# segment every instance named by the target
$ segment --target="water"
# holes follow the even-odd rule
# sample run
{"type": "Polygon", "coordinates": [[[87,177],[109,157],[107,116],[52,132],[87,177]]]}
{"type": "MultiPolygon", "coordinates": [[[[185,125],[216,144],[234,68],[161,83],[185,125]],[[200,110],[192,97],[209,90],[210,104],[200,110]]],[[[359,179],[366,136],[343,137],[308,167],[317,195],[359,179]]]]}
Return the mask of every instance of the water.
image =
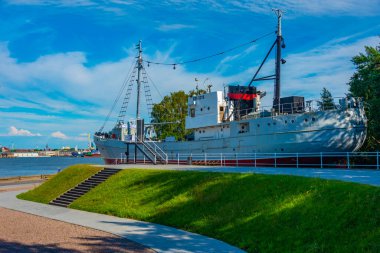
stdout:
{"type": "Polygon", "coordinates": [[[0,178],[9,177],[20,176],[43,175],[50,174],[54,174],[63,169],[71,165],[78,164],[104,164],[103,159],[101,158],[94,158],[72,157],[40,157],[36,158],[0,158],[0,178]]]}

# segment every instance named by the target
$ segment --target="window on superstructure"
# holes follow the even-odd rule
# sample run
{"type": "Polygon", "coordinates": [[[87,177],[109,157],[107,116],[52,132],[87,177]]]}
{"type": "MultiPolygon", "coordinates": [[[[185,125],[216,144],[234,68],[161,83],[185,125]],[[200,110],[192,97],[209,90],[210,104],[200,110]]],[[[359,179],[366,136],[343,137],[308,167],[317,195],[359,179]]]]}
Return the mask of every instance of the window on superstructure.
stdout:
{"type": "Polygon", "coordinates": [[[222,106],[220,106],[219,109],[221,112],[224,111],[224,107],[222,106]]]}
{"type": "Polygon", "coordinates": [[[190,117],[195,117],[195,108],[191,108],[190,111],[190,117]]]}

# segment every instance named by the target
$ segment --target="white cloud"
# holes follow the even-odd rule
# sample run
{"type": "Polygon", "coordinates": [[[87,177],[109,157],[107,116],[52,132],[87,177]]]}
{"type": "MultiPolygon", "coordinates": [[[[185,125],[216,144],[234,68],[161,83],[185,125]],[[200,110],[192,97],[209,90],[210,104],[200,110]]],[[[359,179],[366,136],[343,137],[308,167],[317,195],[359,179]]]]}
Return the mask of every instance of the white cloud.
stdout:
{"type": "Polygon", "coordinates": [[[11,136],[41,136],[41,134],[37,133],[32,133],[31,131],[23,129],[17,129],[17,128],[13,126],[12,125],[9,129],[8,135],[11,136]]]}
{"type": "Polygon", "coordinates": [[[67,136],[63,133],[59,131],[58,131],[51,133],[51,137],[57,138],[60,139],[68,139],[68,136],[67,136]]]}
{"type": "Polygon", "coordinates": [[[194,26],[193,25],[179,24],[164,24],[160,25],[157,29],[158,30],[166,32],[169,31],[185,29],[194,28],[194,26]]]}

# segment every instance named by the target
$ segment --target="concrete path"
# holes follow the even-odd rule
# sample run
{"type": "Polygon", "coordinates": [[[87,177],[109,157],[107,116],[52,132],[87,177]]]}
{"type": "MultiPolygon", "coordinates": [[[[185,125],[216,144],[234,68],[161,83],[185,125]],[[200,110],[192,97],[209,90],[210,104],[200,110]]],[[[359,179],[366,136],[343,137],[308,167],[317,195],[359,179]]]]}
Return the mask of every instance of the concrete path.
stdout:
{"type": "Polygon", "coordinates": [[[151,248],[158,252],[237,252],[245,252],[218,240],[192,233],[161,225],[110,216],[71,209],[54,206],[16,199],[16,195],[23,191],[0,192],[0,206],[6,208],[66,222],[96,229],[114,234],[136,242],[151,248]]]}
{"type": "MultiPolygon", "coordinates": [[[[371,185],[376,186],[380,186],[380,170],[373,170],[333,169],[315,169],[303,168],[304,169],[297,168],[273,168],[235,167],[206,166],[170,165],[151,165],[132,164],[128,165],[107,165],[107,167],[113,168],[128,169],[133,168],[152,169],[175,170],[189,170],[200,171],[221,172],[244,173],[274,174],[288,175],[319,178],[326,179],[330,179],[371,185]]],[[[105,165],[98,165],[103,167],[105,165]]]]}

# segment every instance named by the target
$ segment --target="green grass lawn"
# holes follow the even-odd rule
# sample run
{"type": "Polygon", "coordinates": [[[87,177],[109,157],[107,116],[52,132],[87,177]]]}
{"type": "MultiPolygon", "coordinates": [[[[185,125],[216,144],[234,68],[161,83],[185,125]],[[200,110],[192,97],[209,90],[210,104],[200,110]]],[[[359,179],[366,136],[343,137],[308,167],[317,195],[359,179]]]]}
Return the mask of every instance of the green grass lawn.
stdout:
{"type": "MultiPolygon", "coordinates": [[[[202,234],[216,238],[251,252],[380,252],[380,188],[352,183],[290,176],[246,174],[147,170],[125,170],[115,175],[74,202],[70,207],[78,209],[147,221],[167,225],[202,234]]],[[[51,180],[48,184],[55,182],[51,180]]]]}
{"type": "Polygon", "coordinates": [[[87,178],[98,172],[103,168],[96,167],[89,165],[74,165],[67,168],[53,177],[43,184],[36,188],[32,190],[18,195],[17,197],[21,199],[29,200],[42,203],[48,203],[54,199],[68,190],[72,188],[87,178]]]}

